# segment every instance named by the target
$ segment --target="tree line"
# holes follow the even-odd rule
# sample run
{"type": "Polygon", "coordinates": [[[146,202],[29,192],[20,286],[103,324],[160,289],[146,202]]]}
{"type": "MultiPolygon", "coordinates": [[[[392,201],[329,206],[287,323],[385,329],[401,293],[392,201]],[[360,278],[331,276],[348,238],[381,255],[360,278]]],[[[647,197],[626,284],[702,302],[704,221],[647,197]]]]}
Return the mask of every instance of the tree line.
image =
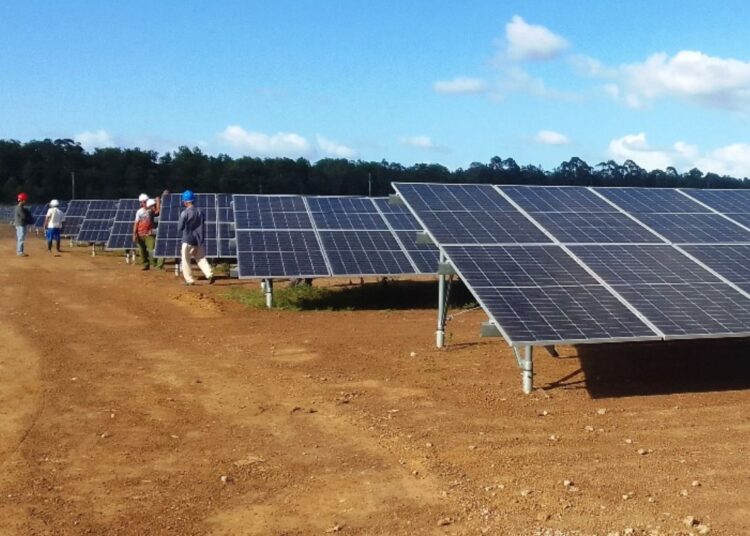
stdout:
{"type": "Polygon", "coordinates": [[[409,167],[386,161],[374,162],[325,158],[312,163],[306,159],[241,157],[232,158],[225,154],[209,155],[196,148],[183,147],[161,155],[154,151],[139,149],[105,148],[87,151],[72,139],[46,139],[39,141],[0,140],[0,203],[14,203],[17,192],[26,191],[34,202],[43,202],[51,198],[70,199],[75,179],[75,198],[132,198],[142,191],[154,196],[166,189],[175,192],[191,189],[199,192],[328,195],[367,195],[382,196],[391,193],[390,182],[441,182],[542,185],[623,186],[707,188],[749,188],[750,179],[722,176],[693,169],[680,174],[673,166],[662,170],[646,171],[630,159],[620,165],[612,160],[592,165],[575,156],[549,171],[533,165],[519,165],[511,158],[492,157],[488,163],[475,162],[465,169],[450,170],[441,164],[415,164],[409,167]]]}

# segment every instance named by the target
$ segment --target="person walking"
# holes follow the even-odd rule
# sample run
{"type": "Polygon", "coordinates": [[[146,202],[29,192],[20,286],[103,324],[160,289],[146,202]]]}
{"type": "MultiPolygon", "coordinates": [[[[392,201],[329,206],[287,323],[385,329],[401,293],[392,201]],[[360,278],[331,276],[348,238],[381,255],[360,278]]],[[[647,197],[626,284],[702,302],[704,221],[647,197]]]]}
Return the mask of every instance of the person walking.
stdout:
{"type": "Polygon", "coordinates": [[[61,252],[60,244],[61,238],[61,230],[64,217],[64,213],[59,208],[59,201],[54,199],[49,202],[49,208],[46,214],[43,226],[45,230],[48,252],[52,252],[52,243],[55,242],[57,254],[61,252]]]}
{"type": "MultiPolygon", "coordinates": [[[[153,224],[151,236],[152,236],[153,247],[155,247],[156,236],[157,232],[161,207],[161,197],[157,196],[156,198],[147,201],[147,206],[151,211],[153,224]]],[[[165,257],[153,258],[152,254],[152,265],[160,270],[164,270],[165,257]]]]}
{"type": "Polygon", "coordinates": [[[181,199],[186,208],[179,216],[178,225],[178,232],[182,236],[181,257],[182,271],[186,285],[194,285],[191,266],[191,258],[195,259],[199,267],[210,284],[214,284],[214,277],[212,269],[205,256],[203,245],[205,241],[204,228],[204,216],[200,210],[194,206],[195,195],[191,190],[187,190],[182,193],[181,199]]]}
{"type": "Polygon", "coordinates": [[[28,256],[25,252],[25,241],[27,230],[27,226],[33,223],[34,220],[29,209],[25,206],[28,200],[27,194],[22,192],[17,195],[17,204],[14,211],[14,225],[16,229],[17,244],[16,251],[17,256],[28,256]]]}
{"type": "Polygon", "coordinates": [[[136,214],[133,229],[133,242],[138,245],[142,263],[142,270],[149,270],[150,266],[150,257],[149,240],[153,248],[153,238],[152,234],[153,224],[153,213],[147,206],[149,199],[146,194],[140,194],[139,198],[140,206],[136,214]]]}

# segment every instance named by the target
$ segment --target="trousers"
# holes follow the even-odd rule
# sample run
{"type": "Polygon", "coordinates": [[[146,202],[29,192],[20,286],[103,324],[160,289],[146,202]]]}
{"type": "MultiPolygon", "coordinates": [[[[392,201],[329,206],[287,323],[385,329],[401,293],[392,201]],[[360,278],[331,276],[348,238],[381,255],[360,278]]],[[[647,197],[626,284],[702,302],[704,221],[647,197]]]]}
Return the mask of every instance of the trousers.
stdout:
{"type": "Polygon", "coordinates": [[[17,244],[16,251],[17,255],[24,255],[24,250],[27,228],[24,224],[24,226],[16,226],[16,230],[17,244]]]}
{"type": "Polygon", "coordinates": [[[195,259],[199,267],[206,279],[210,279],[213,275],[212,269],[208,261],[205,256],[203,248],[199,245],[193,246],[182,242],[181,254],[182,262],[182,272],[186,283],[194,283],[191,266],[191,259],[195,259]]]}

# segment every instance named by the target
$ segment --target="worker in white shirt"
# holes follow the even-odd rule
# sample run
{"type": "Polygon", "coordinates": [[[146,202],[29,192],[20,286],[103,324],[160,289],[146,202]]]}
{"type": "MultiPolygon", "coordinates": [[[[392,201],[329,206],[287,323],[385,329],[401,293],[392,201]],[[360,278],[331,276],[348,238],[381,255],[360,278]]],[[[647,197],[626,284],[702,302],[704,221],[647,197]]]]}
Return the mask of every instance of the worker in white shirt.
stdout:
{"type": "Polygon", "coordinates": [[[61,230],[64,217],[64,213],[59,208],[59,201],[54,199],[49,202],[49,208],[46,214],[43,227],[45,230],[48,252],[52,252],[52,243],[55,242],[57,254],[61,252],[60,246],[61,236],[61,230]]]}

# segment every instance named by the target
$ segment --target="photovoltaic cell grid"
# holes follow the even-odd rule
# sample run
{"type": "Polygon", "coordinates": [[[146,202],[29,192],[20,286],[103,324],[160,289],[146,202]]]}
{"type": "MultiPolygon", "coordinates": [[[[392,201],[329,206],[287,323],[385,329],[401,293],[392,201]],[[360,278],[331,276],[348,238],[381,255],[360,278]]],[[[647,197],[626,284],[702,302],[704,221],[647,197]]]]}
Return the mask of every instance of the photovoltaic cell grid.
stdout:
{"type": "Polygon", "coordinates": [[[61,236],[68,237],[77,237],[86,214],[90,200],[71,200],[68,205],[62,227],[61,236]]]}
{"type": "MultiPolygon", "coordinates": [[[[537,244],[522,246],[440,245],[463,279],[511,344],[539,344],[557,342],[586,342],[664,338],[743,336],[750,334],[750,300],[746,294],[723,281],[712,270],[746,291],[750,289],[750,247],[743,229],[675,190],[659,190],[649,199],[649,189],[606,189],[607,198],[615,204],[614,211],[597,201],[595,192],[585,188],[538,187],[503,187],[498,188],[556,239],[568,244],[567,248],[537,244]],[[734,245],[683,246],[685,251],[705,264],[708,269],[695,262],[678,248],[659,240],[644,227],[650,224],[670,231],[664,234],[668,240],[685,243],[727,241],[739,243],[734,245]],[[623,216],[649,234],[622,232],[620,224],[612,224],[611,216],[623,216]],[[591,221],[602,220],[601,228],[586,228],[584,221],[572,219],[577,210],[585,211],[591,221]],[[642,226],[630,219],[620,204],[630,207],[642,226]],[[585,230],[565,232],[577,226],[585,230]],[[697,219],[704,227],[693,225],[697,219]],[[577,222],[568,226],[559,222],[577,222]],[[601,230],[603,239],[595,238],[601,230]]],[[[433,194],[418,191],[431,185],[395,184],[395,188],[418,217],[432,211],[425,201],[433,194]],[[422,212],[414,208],[413,203],[423,207],[422,212]]],[[[464,195],[468,185],[456,186],[464,195]]],[[[467,210],[480,210],[480,206],[469,206],[467,210]]],[[[450,189],[450,185],[440,185],[440,190],[450,189]]]]}
{"type": "MultiPolygon", "coordinates": [[[[233,245],[233,233],[232,228],[225,219],[231,214],[231,201],[227,201],[227,194],[199,193],[196,197],[194,205],[201,211],[204,217],[205,256],[209,258],[232,257],[233,245]],[[226,241],[220,245],[220,228],[226,241]]],[[[181,257],[181,236],[177,229],[180,214],[184,209],[181,199],[181,194],[168,194],[163,196],[157,231],[154,257],[177,258],[181,257]]]]}
{"type": "Polygon", "coordinates": [[[405,206],[392,204],[385,198],[373,198],[373,202],[385,219],[391,230],[395,232],[396,237],[420,272],[427,274],[436,272],[439,260],[439,253],[437,247],[431,243],[417,244],[417,233],[424,230],[413,215],[405,206]]]}
{"type": "Polygon", "coordinates": [[[115,215],[117,211],[117,200],[91,200],[89,204],[76,241],[79,242],[93,244],[104,244],[108,241],[115,215]]]}
{"type": "Polygon", "coordinates": [[[135,248],[132,238],[135,215],[140,205],[137,199],[120,199],[117,208],[109,238],[106,244],[106,249],[111,250],[130,250],[135,248]]]}

